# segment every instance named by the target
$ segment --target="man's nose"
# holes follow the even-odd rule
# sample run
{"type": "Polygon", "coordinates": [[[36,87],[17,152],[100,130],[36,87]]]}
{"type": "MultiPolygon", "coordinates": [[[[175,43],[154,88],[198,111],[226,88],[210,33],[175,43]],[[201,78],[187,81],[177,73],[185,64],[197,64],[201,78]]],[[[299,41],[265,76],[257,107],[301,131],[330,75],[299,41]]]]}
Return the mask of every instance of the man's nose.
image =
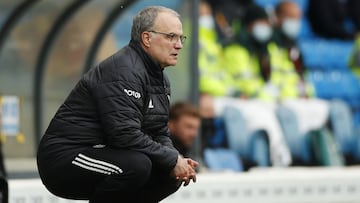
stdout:
{"type": "Polygon", "coordinates": [[[175,44],[175,48],[178,49],[182,49],[183,47],[183,45],[180,39],[180,37],[175,44]]]}

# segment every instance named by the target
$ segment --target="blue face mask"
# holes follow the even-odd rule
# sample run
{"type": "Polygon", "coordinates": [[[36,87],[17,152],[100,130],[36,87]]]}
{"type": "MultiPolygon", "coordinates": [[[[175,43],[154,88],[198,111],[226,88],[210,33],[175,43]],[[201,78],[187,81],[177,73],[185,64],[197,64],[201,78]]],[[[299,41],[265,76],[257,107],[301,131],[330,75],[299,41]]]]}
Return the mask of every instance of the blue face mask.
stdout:
{"type": "Polygon", "coordinates": [[[203,15],[205,16],[200,16],[199,19],[199,26],[203,28],[210,29],[214,29],[215,25],[215,23],[213,17],[210,15],[203,15]]]}
{"type": "Polygon", "coordinates": [[[270,25],[261,23],[257,23],[259,24],[255,24],[252,30],[252,34],[256,41],[263,43],[264,42],[269,41],[272,35],[273,30],[272,29],[270,25]]]}
{"type": "Polygon", "coordinates": [[[296,39],[299,34],[301,26],[301,24],[300,20],[288,18],[286,20],[285,18],[282,24],[281,28],[284,34],[288,37],[292,39],[296,39]]]}

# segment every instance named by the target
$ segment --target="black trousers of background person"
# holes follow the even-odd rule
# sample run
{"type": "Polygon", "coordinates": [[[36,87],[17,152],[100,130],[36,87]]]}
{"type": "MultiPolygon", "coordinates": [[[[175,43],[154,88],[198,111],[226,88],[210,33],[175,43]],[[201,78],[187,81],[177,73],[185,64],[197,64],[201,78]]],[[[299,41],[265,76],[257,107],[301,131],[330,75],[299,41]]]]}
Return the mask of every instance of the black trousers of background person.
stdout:
{"type": "Polygon", "coordinates": [[[124,203],[128,202],[135,203],[153,203],[158,202],[175,192],[179,188],[181,184],[168,174],[154,167],[148,156],[142,153],[134,151],[115,149],[108,147],[102,148],[90,148],[77,154],[69,159],[65,158],[52,163],[45,153],[40,153],[44,155],[38,155],[38,166],[41,179],[49,191],[58,196],[70,199],[89,199],[91,203],[124,203]]]}

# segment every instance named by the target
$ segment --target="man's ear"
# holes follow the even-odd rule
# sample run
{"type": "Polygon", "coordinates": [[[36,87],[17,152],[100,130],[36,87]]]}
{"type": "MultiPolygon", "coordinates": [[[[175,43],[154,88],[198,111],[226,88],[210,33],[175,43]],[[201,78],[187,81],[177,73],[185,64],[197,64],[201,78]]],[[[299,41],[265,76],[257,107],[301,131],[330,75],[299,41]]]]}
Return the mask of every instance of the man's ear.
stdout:
{"type": "Polygon", "coordinates": [[[144,46],[148,48],[150,47],[151,37],[149,32],[143,32],[141,35],[142,41],[144,46]]]}

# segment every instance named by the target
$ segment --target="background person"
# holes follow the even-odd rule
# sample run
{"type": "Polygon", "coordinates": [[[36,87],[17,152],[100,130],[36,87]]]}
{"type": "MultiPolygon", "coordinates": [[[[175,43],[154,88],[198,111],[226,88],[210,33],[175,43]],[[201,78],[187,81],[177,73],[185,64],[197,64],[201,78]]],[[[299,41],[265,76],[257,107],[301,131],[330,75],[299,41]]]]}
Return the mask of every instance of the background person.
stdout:
{"type": "MultiPolygon", "coordinates": [[[[246,11],[243,21],[244,28],[235,41],[224,48],[224,53],[227,70],[232,77],[233,87],[239,95],[237,99],[219,99],[214,102],[215,106],[216,112],[222,112],[227,107],[233,107],[241,113],[246,123],[247,128],[247,132],[242,132],[242,130],[227,130],[229,137],[239,137],[246,138],[253,135],[256,131],[265,131],[267,135],[271,164],[275,166],[288,166],[291,162],[291,157],[282,132],[281,127],[276,117],[275,112],[277,101],[285,97],[291,97],[298,94],[297,89],[297,75],[290,65],[287,55],[283,55],[278,46],[272,40],[273,32],[273,28],[265,9],[257,5],[251,5],[246,11]]],[[[225,119],[225,123],[237,123],[231,121],[230,116],[224,115],[225,118],[229,118],[230,120],[225,119]]],[[[227,124],[226,125],[228,129],[236,129],[240,124],[233,127],[227,124]]],[[[265,160],[262,165],[270,165],[265,160]]],[[[241,150],[234,146],[234,150],[241,150]]],[[[262,157],[269,156],[264,153],[262,157]]],[[[240,143],[246,146],[247,143],[240,143]]]]}
{"type": "Polygon", "coordinates": [[[275,7],[275,15],[276,19],[274,29],[274,41],[279,48],[279,53],[283,52],[284,58],[288,58],[290,68],[297,73],[298,77],[299,77],[298,84],[296,84],[298,92],[297,97],[301,98],[310,97],[314,95],[314,89],[311,84],[306,83],[305,78],[305,69],[302,56],[300,49],[297,44],[298,37],[301,27],[301,23],[302,11],[298,4],[294,2],[290,1],[280,1],[275,7]]]}
{"type": "Polygon", "coordinates": [[[186,157],[189,157],[189,151],[193,143],[197,136],[200,127],[201,119],[200,114],[197,108],[190,103],[184,102],[178,102],[171,106],[170,111],[169,120],[169,124],[170,136],[173,142],[174,146],[179,152],[181,154],[186,157]]]}
{"type": "MultiPolygon", "coordinates": [[[[223,50],[215,27],[216,23],[213,15],[212,8],[207,1],[201,0],[199,6],[199,42],[198,65],[200,75],[199,80],[199,91],[200,95],[199,102],[199,109],[202,120],[201,124],[202,148],[206,147],[213,144],[211,141],[216,133],[216,126],[219,121],[215,117],[215,113],[213,107],[213,102],[214,98],[218,97],[231,96],[233,93],[230,86],[231,77],[227,72],[223,59],[223,50]]],[[[224,139],[221,140],[222,144],[225,144],[224,139]]]]}

